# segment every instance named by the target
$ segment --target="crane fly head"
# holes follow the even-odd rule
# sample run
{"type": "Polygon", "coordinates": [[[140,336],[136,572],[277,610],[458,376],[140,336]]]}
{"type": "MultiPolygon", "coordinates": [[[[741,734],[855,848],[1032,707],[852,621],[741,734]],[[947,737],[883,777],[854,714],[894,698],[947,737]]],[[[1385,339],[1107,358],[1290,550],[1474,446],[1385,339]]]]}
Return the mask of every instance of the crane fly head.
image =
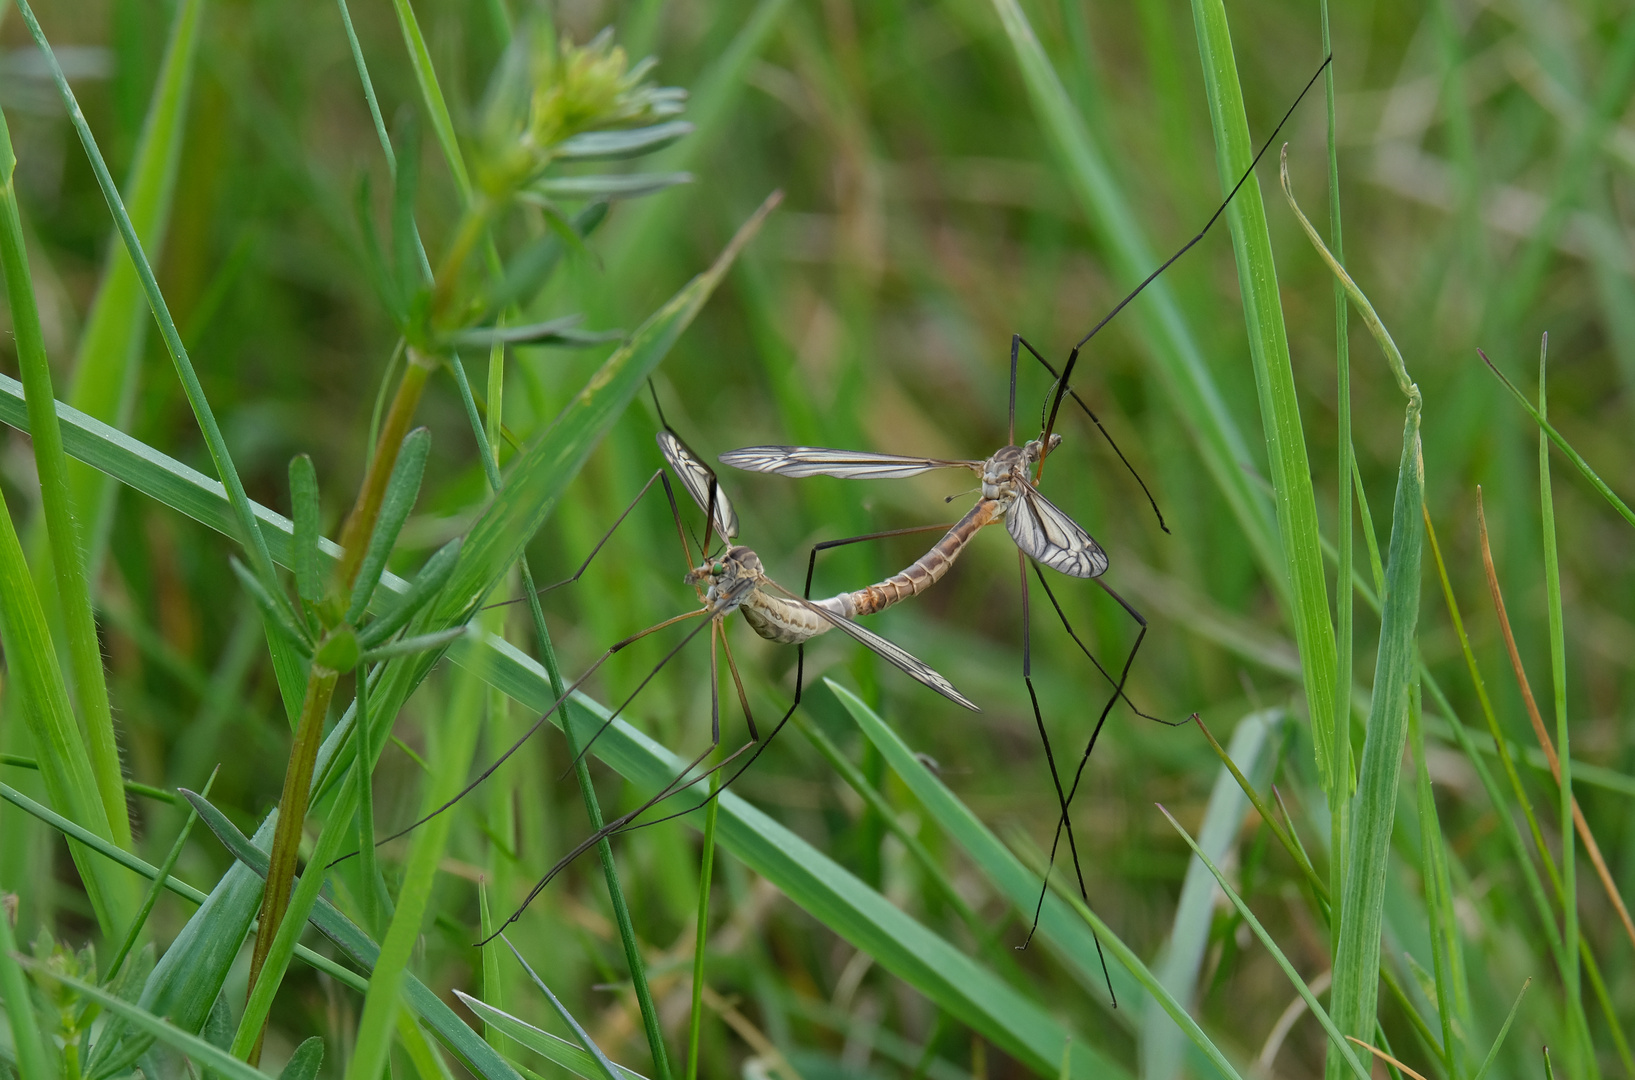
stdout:
{"type": "Polygon", "coordinates": [[[716,558],[707,560],[686,574],[684,581],[695,589],[701,602],[711,609],[713,614],[724,614],[736,609],[764,578],[763,565],[754,551],[742,545],[733,545],[716,558]]]}

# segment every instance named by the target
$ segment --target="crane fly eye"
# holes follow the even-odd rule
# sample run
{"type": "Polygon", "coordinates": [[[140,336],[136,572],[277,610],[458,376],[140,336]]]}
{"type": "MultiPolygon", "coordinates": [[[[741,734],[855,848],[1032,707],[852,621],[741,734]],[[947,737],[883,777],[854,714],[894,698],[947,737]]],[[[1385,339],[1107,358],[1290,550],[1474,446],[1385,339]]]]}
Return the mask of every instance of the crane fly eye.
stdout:
{"type": "Polygon", "coordinates": [[[718,574],[716,575],[724,574],[725,570],[725,564],[718,562],[713,565],[713,573],[718,574]]]}

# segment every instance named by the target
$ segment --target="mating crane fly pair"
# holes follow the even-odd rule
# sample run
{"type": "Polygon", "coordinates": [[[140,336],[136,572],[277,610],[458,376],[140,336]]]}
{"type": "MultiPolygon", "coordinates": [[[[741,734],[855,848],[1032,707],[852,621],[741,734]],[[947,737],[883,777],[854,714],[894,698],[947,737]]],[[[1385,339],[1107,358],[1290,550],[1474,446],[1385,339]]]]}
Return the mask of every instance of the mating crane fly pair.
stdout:
{"type": "Polygon", "coordinates": [[[937,672],[896,645],[851,622],[923,592],[943,576],[964,548],[986,526],[1003,521],[1017,546],[1023,605],[1023,674],[1056,791],[1059,813],[1051,860],[1065,831],[1081,894],[1088,898],[1068,811],[1105,721],[1119,699],[1144,718],[1172,724],[1139,710],[1124,692],[1129,673],[1148,626],[1137,610],[1100,579],[1109,566],[1107,555],[1087,531],[1038,491],[1044,465],[1063,439],[1054,429],[1063,400],[1071,395],[1142,487],[1163,531],[1169,532],[1154,499],[1098,419],[1070,384],[1083,347],[1148,285],[1203,238],[1220,217],[1333,57],[1326,57],[1205,226],[1130,292],[1073,347],[1060,373],[1021,335],[1013,336],[1010,354],[1009,443],[985,460],[955,460],[808,447],[761,446],[729,451],[719,460],[737,468],[792,477],[905,478],[940,469],[968,469],[981,479],[980,499],[958,523],[898,530],[817,544],[809,554],[805,596],[797,596],[770,579],[754,550],[735,543],[739,521],[713,470],[692,452],[662,417],[657,440],[667,463],[706,516],[701,562],[694,564],[670,479],[662,467],[652,475],[573,575],[542,592],[575,582],[656,481],[662,484],[688,565],[684,580],[696,591],[701,607],[661,621],[610,646],[540,717],[529,730],[456,796],[388,841],[448,808],[489,776],[614,654],[665,628],[697,617],[706,619],[673,647],[608,717],[579,752],[581,756],[673,657],[708,625],[711,632],[711,742],[657,794],[636,809],[605,824],[556,863],[500,929],[507,927],[566,865],[607,836],[691,813],[740,777],[792,717],[802,698],[805,641],[838,628],[919,682],[966,708],[977,708],[937,672]],[[1092,729],[1069,786],[1063,786],[1032,684],[1028,563],[1072,639],[1113,688],[1092,729]],[[925,554],[895,576],[866,588],[817,601],[808,598],[817,551],[850,543],[945,528],[947,533],[925,554]],[[724,629],[727,618],[736,610],[760,637],[797,646],[794,700],[762,739],[724,629]],[[1116,677],[1098,662],[1069,623],[1040,566],[1099,584],[1135,621],[1140,629],[1116,677]],[[1038,438],[1016,445],[1015,416],[1018,361],[1024,347],[1054,378],[1038,438]],[[702,772],[698,767],[721,745],[717,642],[725,655],[751,740],[702,772]],[[637,821],[647,810],[726,768],[749,754],[706,798],[665,817],[637,821]],[[718,555],[710,556],[712,534],[719,534],[726,546],[718,555]]]}

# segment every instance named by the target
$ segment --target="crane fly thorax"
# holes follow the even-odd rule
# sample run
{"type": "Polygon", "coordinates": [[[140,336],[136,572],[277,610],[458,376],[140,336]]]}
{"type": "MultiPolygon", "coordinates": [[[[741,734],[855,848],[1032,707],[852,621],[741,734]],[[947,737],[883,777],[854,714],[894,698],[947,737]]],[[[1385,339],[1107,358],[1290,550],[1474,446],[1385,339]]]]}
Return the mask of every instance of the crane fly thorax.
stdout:
{"type": "Polygon", "coordinates": [[[982,478],[982,498],[997,503],[996,517],[1002,517],[1015,503],[1020,496],[1023,487],[1031,483],[1029,472],[1038,459],[1036,451],[1038,445],[1036,441],[1023,446],[1005,446],[984,462],[982,478]]]}
{"type": "Polygon", "coordinates": [[[748,595],[753,592],[764,578],[762,563],[754,551],[739,544],[730,548],[718,558],[704,563],[687,573],[684,580],[698,591],[700,599],[710,610],[713,615],[724,615],[738,609],[748,595]]]}

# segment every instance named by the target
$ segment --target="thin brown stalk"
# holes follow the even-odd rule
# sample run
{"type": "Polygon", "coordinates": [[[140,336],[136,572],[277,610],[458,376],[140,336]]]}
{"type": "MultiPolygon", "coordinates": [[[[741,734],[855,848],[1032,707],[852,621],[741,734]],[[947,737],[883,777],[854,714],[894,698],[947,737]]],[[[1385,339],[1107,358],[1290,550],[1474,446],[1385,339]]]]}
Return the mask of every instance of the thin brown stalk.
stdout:
{"type": "Polygon", "coordinates": [[[342,528],[338,543],[344,550],[336,571],[337,592],[343,607],[367,548],[401,444],[408,431],[435,360],[411,347],[408,351],[408,362],[389,409],[357,499],[342,528]]]}
{"type": "Polygon", "coordinates": [[[1414,1080],[1427,1080],[1422,1074],[1414,1070],[1386,1052],[1363,1041],[1353,1036],[1347,1036],[1348,1041],[1368,1051],[1377,1057],[1393,1066],[1414,1080]]]}
{"type": "MultiPolygon", "coordinates": [[[[1528,716],[1551,771],[1559,785],[1561,777],[1560,763],[1556,750],[1543,721],[1524,669],[1507,615],[1490,548],[1480,488],[1477,490],[1477,516],[1482,556],[1487,580],[1502,633],[1528,716]]],[[[1597,843],[1574,795],[1572,809],[1575,827],[1608,897],[1618,914],[1631,943],[1635,945],[1635,924],[1615,884],[1597,843]]]]}

